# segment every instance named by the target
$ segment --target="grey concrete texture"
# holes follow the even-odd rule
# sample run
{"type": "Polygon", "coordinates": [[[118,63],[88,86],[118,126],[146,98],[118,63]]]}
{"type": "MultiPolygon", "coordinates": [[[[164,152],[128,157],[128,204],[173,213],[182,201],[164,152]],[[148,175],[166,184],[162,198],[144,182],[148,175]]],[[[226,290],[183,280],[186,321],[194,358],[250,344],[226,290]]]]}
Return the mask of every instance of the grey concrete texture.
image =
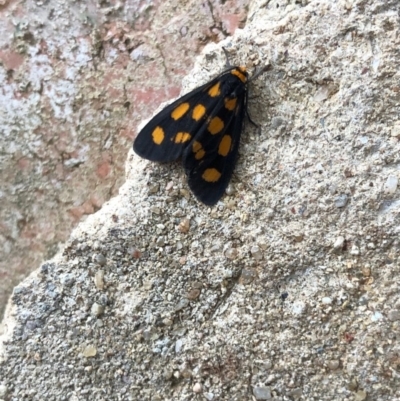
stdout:
{"type": "Polygon", "coordinates": [[[399,167],[400,159],[399,78],[400,6],[398,1],[348,0],[334,2],[321,0],[300,2],[256,1],[250,5],[246,26],[222,42],[207,45],[184,81],[182,94],[216,76],[225,66],[224,46],[234,62],[256,69],[268,64],[271,68],[250,83],[249,113],[261,127],[261,132],[248,124],[243,135],[237,167],[226,195],[212,209],[197,202],[190,193],[181,163],[159,164],[143,160],[130,151],[126,164],[126,181],[116,196],[77,227],[62,250],[15,289],[5,317],[0,369],[0,398],[7,400],[314,400],[395,400],[400,398],[400,358],[399,331],[400,314],[399,267],[399,167]]]}
{"type": "Polygon", "coordinates": [[[59,250],[59,244],[66,240],[77,223],[101,208],[102,204],[117,193],[124,180],[124,164],[138,125],[144,118],[148,118],[160,103],[178,95],[180,90],[182,77],[189,72],[199,51],[210,41],[222,40],[245,23],[247,2],[237,1],[200,3],[194,0],[184,2],[137,1],[111,2],[29,1],[9,0],[0,3],[0,197],[0,317],[14,286],[59,250]]]}

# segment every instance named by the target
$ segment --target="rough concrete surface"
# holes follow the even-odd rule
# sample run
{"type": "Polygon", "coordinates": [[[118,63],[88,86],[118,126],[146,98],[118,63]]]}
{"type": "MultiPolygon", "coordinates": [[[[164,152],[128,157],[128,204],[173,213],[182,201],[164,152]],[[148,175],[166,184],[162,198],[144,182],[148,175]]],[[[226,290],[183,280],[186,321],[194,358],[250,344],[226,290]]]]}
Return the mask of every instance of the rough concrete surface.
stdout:
{"type": "Polygon", "coordinates": [[[400,400],[400,374],[399,209],[400,124],[399,113],[400,6],[398,1],[348,0],[334,2],[321,0],[306,2],[263,1],[251,3],[246,27],[218,45],[208,45],[184,82],[184,92],[195,87],[224,69],[223,45],[236,63],[252,66],[271,64],[271,69],[251,82],[249,112],[261,126],[261,133],[248,124],[243,136],[237,169],[227,193],[213,209],[198,203],[189,191],[181,163],[162,165],[142,160],[131,152],[127,161],[127,179],[120,192],[74,231],[63,252],[48,262],[16,288],[6,315],[0,370],[0,398],[6,400],[364,400],[400,400]]]}
{"type": "Polygon", "coordinates": [[[199,2],[195,0],[181,1],[72,1],[0,0],[0,244],[0,317],[13,287],[57,251],[60,242],[64,242],[78,222],[97,210],[112,196],[116,195],[124,180],[124,164],[138,123],[149,117],[159,104],[179,94],[182,78],[192,67],[196,56],[206,43],[223,39],[246,21],[247,2],[242,0],[199,2]]]}

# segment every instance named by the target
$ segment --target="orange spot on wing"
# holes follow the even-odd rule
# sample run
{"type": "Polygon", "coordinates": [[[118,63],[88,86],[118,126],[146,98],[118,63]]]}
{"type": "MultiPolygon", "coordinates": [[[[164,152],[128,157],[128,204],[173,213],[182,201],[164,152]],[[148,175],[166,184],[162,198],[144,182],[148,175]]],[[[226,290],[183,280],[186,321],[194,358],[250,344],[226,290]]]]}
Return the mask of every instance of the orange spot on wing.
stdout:
{"type": "Polygon", "coordinates": [[[157,126],[153,131],[152,133],[152,137],[153,141],[155,144],[160,145],[163,141],[165,137],[165,135],[164,131],[161,127],[157,126]]]}
{"type": "Polygon", "coordinates": [[[224,127],[224,122],[218,117],[213,117],[209,123],[208,127],[208,131],[213,135],[218,133],[221,132],[224,127]]]}
{"type": "Polygon", "coordinates": [[[237,98],[231,98],[233,99],[225,98],[224,102],[225,104],[225,106],[228,110],[233,111],[235,109],[237,102],[237,98]]]}
{"type": "Polygon", "coordinates": [[[188,110],[190,106],[189,103],[185,102],[177,106],[171,113],[171,117],[175,120],[179,120],[188,110]]]}
{"type": "Polygon", "coordinates": [[[208,93],[211,97],[215,97],[220,95],[220,82],[217,82],[216,84],[211,87],[208,91],[208,93]]]}
{"type": "Polygon", "coordinates": [[[221,175],[221,174],[217,169],[213,168],[208,168],[210,169],[207,169],[203,172],[202,177],[205,181],[210,182],[216,182],[220,179],[221,175]]]}
{"type": "Polygon", "coordinates": [[[224,135],[219,145],[218,153],[222,156],[227,156],[230,151],[232,142],[231,136],[227,135],[224,135]]]}
{"type": "Polygon", "coordinates": [[[197,153],[196,151],[195,158],[196,160],[200,160],[205,156],[205,152],[204,149],[199,150],[197,153]]]}
{"type": "Polygon", "coordinates": [[[196,152],[200,150],[201,148],[202,150],[202,146],[201,143],[197,142],[199,141],[194,141],[192,147],[193,152],[196,152]]]}
{"type": "Polygon", "coordinates": [[[178,143],[183,143],[187,142],[191,139],[191,135],[189,133],[185,132],[178,132],[175,137],[174,139],[175,143],[180,144],[178,143]]]}
{"type": "Polygon", "coordinates": [[[201,143],[197,142],[199,141],[194,141],[192,147],[193,153],[195,153],[194,157],[195,157],[196,160],[199,160],[203,158],[205,154],[205,150],[202,147],[201,143]]]}
{"type": "Polygon", "coordinates": [[[198,121],[205,115],[206,109],[202,104],[199,104],[195,106],[192,113],[192,118],[196,121],[198,121]]]}

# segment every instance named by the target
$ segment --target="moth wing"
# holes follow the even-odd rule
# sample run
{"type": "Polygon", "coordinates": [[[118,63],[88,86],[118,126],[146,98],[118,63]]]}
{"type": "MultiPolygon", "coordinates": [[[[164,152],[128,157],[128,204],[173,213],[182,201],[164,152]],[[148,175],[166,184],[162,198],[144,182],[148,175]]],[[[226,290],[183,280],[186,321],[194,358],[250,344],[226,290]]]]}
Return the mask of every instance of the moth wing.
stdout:
{"type": "Polygon", "coordinates": [[[192,116],[194,107],[199,104],[204,105],[207,114],[209,110],[214,110],[219,99],[208,96],[208,90],[214,86],[221,78],[216,76],[216,78],[184,95],[163,109],[147,123],[134,140],[133,149],[140,156],[151,161],[166,162],[173,161],[181,157],[184,150],[192,139],[195,134],[199,131],[204,123],[205,116],[196,121],[192,116]]]}
{"type": "Polygon", "coordinates": [[[191,145],[185,151],[183,155],[183,162],[188,179],[189,186],[199,201],[209,205],[214,205],[223,195],[228,185],[233,173],[237,159],[239,145],[244,123],[244,118],[246,111],[246,94],[244,89],[237,98],[238,102],[236,110],[231,113],[222,107],[216,106],[217,116],[221,118],[225,123],[223,130],[215,136],[206,131],[206,124],[201,131],[196,135],[191,145]],[[204,152],[204,156],[199,161],[198,154],[199,142],[204,152]]]}

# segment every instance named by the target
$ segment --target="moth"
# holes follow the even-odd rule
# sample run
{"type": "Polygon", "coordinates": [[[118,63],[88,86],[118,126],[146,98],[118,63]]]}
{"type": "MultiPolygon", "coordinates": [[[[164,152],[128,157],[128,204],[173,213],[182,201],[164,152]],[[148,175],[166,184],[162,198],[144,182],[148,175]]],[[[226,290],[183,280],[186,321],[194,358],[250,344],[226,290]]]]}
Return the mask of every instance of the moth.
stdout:
{"type": "Polygon", "coordinates": [[[181,158],[188,180],[189,187],[198,200],[207,205],[215,205],[224,193],[229,183],[236,163],[241,135],[247,113],[249,75],[245,66],[232,66],[215,78],[178,99],[166,107],[148,122],[146,126],[141,130],[134,141],[133,148],[138,155],[149,160],[159,162],[170,162],[181,158]]]}

